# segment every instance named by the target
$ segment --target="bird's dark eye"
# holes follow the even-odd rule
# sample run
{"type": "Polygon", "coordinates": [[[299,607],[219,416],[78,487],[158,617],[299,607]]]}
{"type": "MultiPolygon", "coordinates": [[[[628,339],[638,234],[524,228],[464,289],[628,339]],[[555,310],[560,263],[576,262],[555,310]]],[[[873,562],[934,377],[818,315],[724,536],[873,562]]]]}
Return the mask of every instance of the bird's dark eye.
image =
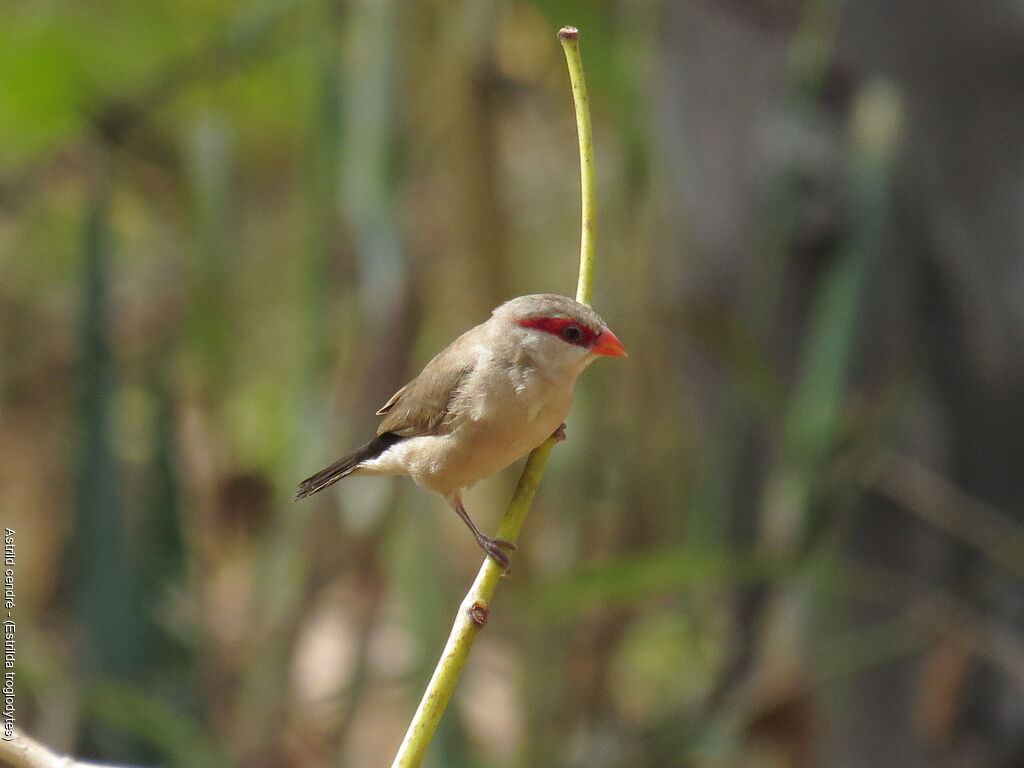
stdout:
{"type": "Polygon", "coordinates": [[[568,325],[562,330],[562,335],[565,340],[571,343],[578,342],[582,337],[582,331],[577,325],[568,325]]]}

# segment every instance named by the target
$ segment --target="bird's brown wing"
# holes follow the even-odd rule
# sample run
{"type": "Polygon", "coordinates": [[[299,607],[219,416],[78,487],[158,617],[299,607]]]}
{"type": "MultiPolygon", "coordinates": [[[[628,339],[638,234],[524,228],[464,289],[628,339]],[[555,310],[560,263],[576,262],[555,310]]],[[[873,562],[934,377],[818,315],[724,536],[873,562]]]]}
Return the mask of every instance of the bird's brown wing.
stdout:
{"type": "Polygon", "coordinates": [[[377,429],[377,435],[390,433],[403,437],[431,434],[444,434],[450,430],[450,406],[467,374],[472,370],[472,363],[460,364],[456,362],[459,356],[455,350],[455,342],[431,360],[419,375],[396,392],[376,414],[384,417],[377,429]]]}

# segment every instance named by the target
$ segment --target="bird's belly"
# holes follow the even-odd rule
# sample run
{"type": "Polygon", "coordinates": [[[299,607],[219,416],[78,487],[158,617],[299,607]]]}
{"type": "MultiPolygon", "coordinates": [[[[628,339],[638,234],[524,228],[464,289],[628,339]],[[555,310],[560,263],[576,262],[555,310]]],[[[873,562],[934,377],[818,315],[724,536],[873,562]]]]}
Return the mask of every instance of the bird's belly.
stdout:
{"type": "Polygon", "coordinates": [[[436,459],[425,473],[414,473],[414,478],[418,484],[445,494],[452,493],[458,488],[468,486],[503,469],[524,456],[550,436],[565,418],[571,404],[571,390],[564,392],[546,392],[539,398],[535,392],[527,396],[513,397],[493,408],[483,410],[459,425],[450,434],[432,439],[439,441],[435,453],[436,459]]]}

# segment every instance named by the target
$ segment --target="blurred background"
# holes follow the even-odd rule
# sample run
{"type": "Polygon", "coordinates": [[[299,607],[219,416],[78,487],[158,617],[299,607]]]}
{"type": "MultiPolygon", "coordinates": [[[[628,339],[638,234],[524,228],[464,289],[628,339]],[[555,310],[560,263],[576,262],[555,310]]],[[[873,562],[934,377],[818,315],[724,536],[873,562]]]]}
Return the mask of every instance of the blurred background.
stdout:
{"type": "MultiPolygon", "coordinates": [[[[401,479],[352,479],[302,504],[290,501],[297,482],[367,438],[379,406],[438,349],[512,295],[575,291],[579,209],[577,145],[567,73],[555,30],[578,25],[594,113],[599,215],[595,305],[632,355],[593,366],[581,380],[565,443],[556,448],[523,537],[428,759],[437,767],[1024,766],[1024,70],[1024,6],[1016,0],[690,0],[633,2],[530,0],[23,0],[0,5],[0,511],[16,535],[17,723],[38,740],[83,757],[167,767],[387,766],[482,557],[444,501],[401,479]]],[[[485,530],[494,530],[519,473],[513,468],[471,490],[466,504],[485,530]]]]}

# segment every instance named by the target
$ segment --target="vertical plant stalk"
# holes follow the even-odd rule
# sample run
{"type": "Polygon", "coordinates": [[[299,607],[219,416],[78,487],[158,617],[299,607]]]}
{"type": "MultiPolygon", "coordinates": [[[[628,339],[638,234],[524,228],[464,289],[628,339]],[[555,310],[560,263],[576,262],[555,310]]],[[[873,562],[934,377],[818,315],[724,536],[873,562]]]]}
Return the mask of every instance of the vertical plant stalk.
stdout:
{"type": "MultiPolygon", "coordinates": [[[[392,764],[392,768],[415,768],[420,765],[453,692],[477,635],[487,622],[490,603],[503,570],[492,558],[486,556],[473,584],[461,604],[445,647],[392,764]]],[[[579,280],[576,299],[589,304],[592,290],[594,263],[593,225],[594,221],[594,187],[593,154],[588,100],[578,42],[578,29],[564,26],[558,33],[566,58],[571,78],[579,140],[581,168],[582,226],[579,280]]],[[[512,542],[516,542],[541,479],[554,442],[550,438],[531,452],[512,499],[499,525],[497,537],[512,542]]]]}
{"type": "Polygon", "coordinates": [[[576,298],[580,303],[589,304],[591,300],[594,266],[595,181],[590,110],[582,61],[579,50],[579,32],[575,27],[567,26],[559,30],[558,36],[564,51],[570,76],[578,134],[581,178],[581,235],[580,266],[576,298]]]}

